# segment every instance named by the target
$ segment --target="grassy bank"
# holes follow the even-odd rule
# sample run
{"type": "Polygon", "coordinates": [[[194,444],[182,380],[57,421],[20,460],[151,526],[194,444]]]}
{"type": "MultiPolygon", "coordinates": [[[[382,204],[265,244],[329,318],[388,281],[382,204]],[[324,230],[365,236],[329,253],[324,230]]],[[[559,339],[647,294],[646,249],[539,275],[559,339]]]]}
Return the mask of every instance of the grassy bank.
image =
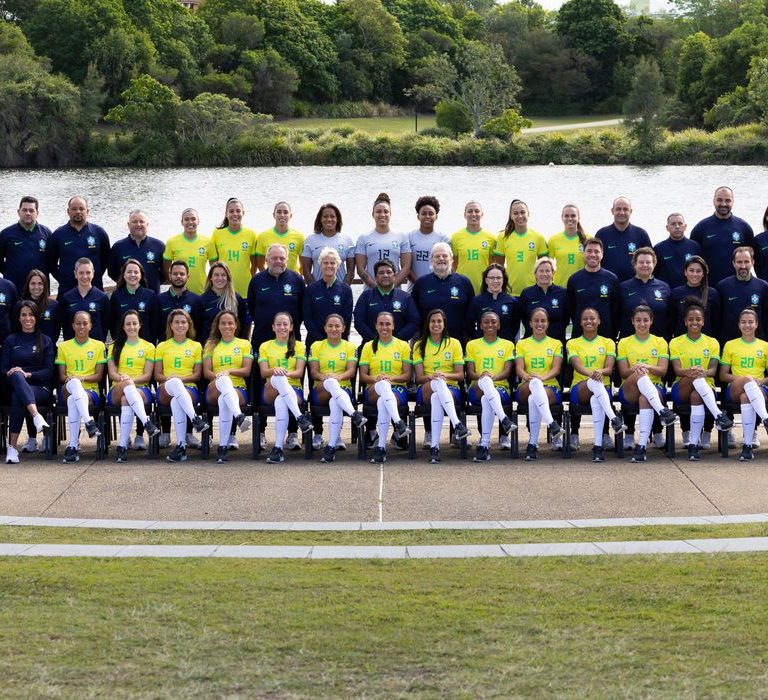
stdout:
{"type": "Polygon", "coordinates": [[[4,559],[0,568],[0,665],[4,695],[11,697],[390,697],[408,694],[427,697],[590,696],[602,697],[759,696],[765,691],[765,600],[768,595],[768,555],[681,556],[566,559],[355,562],[4,559]]]}

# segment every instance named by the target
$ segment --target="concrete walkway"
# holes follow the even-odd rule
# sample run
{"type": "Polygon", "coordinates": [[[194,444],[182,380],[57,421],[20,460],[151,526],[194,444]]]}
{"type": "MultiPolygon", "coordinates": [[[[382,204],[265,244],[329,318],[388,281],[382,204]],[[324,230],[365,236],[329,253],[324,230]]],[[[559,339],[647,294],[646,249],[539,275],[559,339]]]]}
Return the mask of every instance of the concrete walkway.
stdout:
{"type": "Polygon", "coordinates": [[[597,128],[613,126],[620,124],[623,120],[617,118],[613,119],[578,123],[534,127],[522,129],[522,133],[538,133],[571,130],[587,128],[597,128]]]}

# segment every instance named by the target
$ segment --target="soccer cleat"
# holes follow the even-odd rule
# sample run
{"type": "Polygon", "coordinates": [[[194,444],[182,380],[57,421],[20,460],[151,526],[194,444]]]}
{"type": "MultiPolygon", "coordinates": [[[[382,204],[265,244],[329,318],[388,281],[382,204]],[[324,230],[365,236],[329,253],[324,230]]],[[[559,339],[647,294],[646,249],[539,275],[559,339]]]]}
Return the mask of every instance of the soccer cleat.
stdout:
{"type": "Polygon", "coordinates": [[[555,421],[551,422],[548,426],[550,433],[554,443],[554,438],[558,437],[564,432],[560,424],[555,421]]]}
{"type": "Polygon", "coordinates": [[[429,454],[429,460],[430,464],[440,463],[441,461],[439,448],[435,447],[430,447],[429,454]]]}
{"type": "MultiPolygon", "coordinates": [[[[85,427],[89,437],[92,438],[101,436],[101,432],[93,419],[92,419],[86,423],[85,427]]],[[[139,439],[137,436],[137,441],[139,439]]]]}
{"type": "Polygon", "coordinates": [[[682,431],[682,443],[683,447],[687,448],[690,444],[690,431],[682,431]]]}
{"type": "Polygon", "coordinates": [[[551,444],[553,451],[563,451],[563,437],[560,435],[556,435],[558,436],[553,437],[551,444]]]}
{"type": "Polygon", "coordinates": [[[502,433],[506,435],[510,434],[513,431],[517,430],[517,425],[506,415],[502,421],[501,420],[500,426],[502,433]]]}
{"type": "Polygon", "coordinates": [[[285,449],[292,451],[297,451],[301,449],[301,445],[299,444],[298,437],[297,433],[293,432],[288,434],[286,440],[285,445],[285,449]]]}
{"type": "Polygon", "coordinates": [[[528,443],[526,447],[526,452],[524,457],[525,461],[533,461],[537,460],[538,449],[537,445],[535,445],[528,443]]]}
{"type": "Polygon", "coordinates": [[[659,417],[663,426],[668,426],[673,424],[677,419],[677,415],[671,410],[665,407],[661,411],[659,414],[659,417]]]}
{"type": "Polygon", "coordinates": [[[374,448],[374,455],[369,462],[376,464],[382,464],[387,461],[386,448],[378,446],[374,448]]]}
{"type": "Polygon", "coordinates": [[[490,461],[491,458],[489,452],[489,448],[485,446],[479,445],[476,449],[476,453],[473,459],[474,462],[485,462],[490,461]]]}
{"type": "Polygon", "coordinates": [[[604,450],[602,446],[593,446],[592,451],[592,462],[599,463],[605,461],[604,450]]]}
{"type": "Polygon", "coordinates": [[[22,448],[22,452],[27,453],[35,453],[38,449],[37,439],[29,437],[27,441],[22,448]]]}
{"type": "Polygon", "coordinates": [[[198,432],[201,433],[209,429],[209,424],[202,416],[196,415],[192,422],[193,429],[198,432]]]}
{"type": "Polygon", "coordinates": [[[144,427],[148,435],[149,439],[151,439],[160,434],[160,430],[151,420],[148,420],[144,423],[144,427]]]}
{"type": "Polygon", "coordinates": [[[698,445],[692,444],[688,444],[688,457],[689,461],[700,461],[699,449],[700,449],[698,445]]]}
{"type": "Polygon", "coordinates": [[[410,430],[407,426],[404,421],[400,420],[394,426],[394,431],[393,436],[395,440],[399,441],[406,437],[410,434],[410,430]]]}
{"type": "Polygon", "coordinates": [[[146,450],[145,442],[143,436],[139,436],[137,435],[133,443],[133,450],[146,450]]]}
{"type": "Polygon", "coordinates": [[[127,454],[127,448],[123,446],[118,446],[116,452],[116,462],[121,463],[125,463],[128,461],[127,454]]]}
{"type": "Polygon", "coordinates": [[[458,422],[454,428],[454,438],[460,440],[465,439],[469,436],[470,432],[463,422],[458,422]]]}
{"type": "Polygon", "coordinates": [[[271,451],[268,457],[267,456],[266,462],[272,464],[276,464],[284,462],[285,460],[284,454],[282,449],[275,446],[271,451]]]}
{"type": "Polygon", "coordinates": [[[320,462],[325,463],[331,463],[335,461],[335,453],[336,449],[332,446],[326,445],[323,452],[320,462]]]}
{"type": "Polygon", "coordinates": [[[312,442],[312,450],[321,450],[325,446],[325,442],[321,434],[317,433],[313,435],[312,442]]]}
{"type": "Polygon", "coordinates": [[[63,461],[63,463],[74,463],[78,462],[80,458],[78,449],[72,446],[68,446],[65,451],[63,461]]]}
{"type": "Polygon", "coordinates": [[[160,449],[164,449],[170,447],[170,439],[171,437],[169,433],[162,432],[159,439],[158,445],[160,449]]]}
{"type": "Polygon", "coordinates": [[[234,418],[234,423],[241,433],[247,431],[250,426],[251,421],[243,412],[234,418]]]}
{"type": "Polygon", "coordinates": [[[611,418],[610,423],[612,430],[616,433],[621,433],[625,431],[626,427],[622,419],[618,414],[612,420],[611,418]]]}
{"type": "Polygon", "coordinates": [[[227,445],[220,445],[217,449],[217,454],[216,463],[221,464],[229,461],[227,456],[227,452],[228,448],[227,445]]]}
{"type": "Polygon", "coordinates": [[[432,436],[431,431],[425,431],[422,445],[422,449],[430,449],[431,447],[431,438],[432,436]]]}
{"type": "Polygon", "coordinates": [[[6,464],[18,464],[20,460],[18,450],[10,445],[8,445],[6,455],[6,464]]]}
{"type": "Polygon", "coordinates": [[[751,445],[743,445],[741,453],[739,457],[739,461],[750,461],[754,460],[753,450],[751,445]]]}
{"type": "Polygon", "coordinates": [[[730,430],[733,426],[733,420],[723,412],[716,417],[714,422],[717,429],[721,431],[730,430]]]}
{"type": "Polygon", "coordinates": [[[578,450],[580,447],[580,443],[579,436],[573,433],[570,437],[570,446],[571,450],[578,450]]]}
{"type": "Polygon", "coordinates": [[[297,419],[297,424],[303,434],[311,431],[313,427],[311,419],[305,414],[301,414],[297,419]]]}
{"type": "Polygon", "coordinates": [[[367,421],[365,417],[362,413],[358,411],[354,411],[351,417],[352,423],[355,428],[358,429],[366,425],[367,421]]]}
{"type": "Polygon", "coordinates": [[[186,446],[178,444],[171,453],[166,456],[166,461],[171,462],[178,463],[187,461],[187,457],[186,446]]]}
{"type": "Polygon", "coordinates": [[[631,463],[641,463],[647,461],[646,450],[645,446],[635,445],[634,453],[631,459],[631,463]]]}

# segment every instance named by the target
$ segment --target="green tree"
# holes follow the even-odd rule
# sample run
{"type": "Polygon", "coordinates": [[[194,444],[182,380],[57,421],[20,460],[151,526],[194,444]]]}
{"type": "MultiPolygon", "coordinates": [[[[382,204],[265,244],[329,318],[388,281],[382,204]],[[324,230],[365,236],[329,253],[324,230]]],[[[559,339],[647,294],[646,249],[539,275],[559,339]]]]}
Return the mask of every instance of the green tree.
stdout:
{"type": "Polygon", "coordinates": [[[157,54],[154,46],[146,33],[130,28],[117,27],[107,32],[101,37],[94,40],[89,51],[91,61],[105,80],[105,89],[107,102],[110,106],[116,104],[120,95],[132,79],[143,73],[151,73],[156,64],[157,54]]]}
{"type": "Polygon", "coordinates": [[[241,58],[241,65],[237,72],[251,85],[251,91],[246,100],[249,106],[253,111],[277,115],[291,115],[291,104],[299,83],[298,73],[277,51],[269,48],[259,51],[244,51],[241,58]]]}
{"type": "Polygon", "coordinates": [[[748,94],[751,102],[756,108],[764,125],[768,126],[768,58],[762,57],[754,60],[750,69],[749,76],[748,94]]]}
{"type": "Polygon", "coordinates": [[[748,88],[744,86],[736,86],[733,90],[720,96],[713,107],[706,111],[704,115],[704,126],[709,129],[715,130],[726,127],[758,122],[761,118],[760,112],[752,99],[748,88]]]}
{"type": "Polygon", "coordinates": [[[691,124],[698,125],[702,124],[704,110],[709,106],[709,90],[703,78],[704,67],[710,63],[714,55],[713,41],[704,32],[698,32],[686,38],[682,46],[678,63],[676,97],[687,111],[691,124]]]}
{"type": "Polygon", "coordinates": [[[661,75],[658,65],[654,59],[643,57],[638,61],[633,77],[631,90],[624,104],[624,122],[636,144],[638,153],[645,158],[650,158],[657,150],[661,140],[662,132],[660,121],[660,115],[664,105],[664,97],[661,87],[661,75]]]}
{"type": "Polygon", "coordinates": [[[531,121],[521,116],[515,110],[507,109],[500,115],[489,120],[482,125],[482,134],[485,136],[490,136],[505,140],[510,140],[524,128],[528,128],[532,125],[531,121]]]}
{"type": "Polygon", "coordinates": [[[472,120],[466,108],[460,101],[447,99],[439,101],[435,107],[436,124],[438,128],[445,129],[450,132],[455,136],[472,131],[472,120]]]}

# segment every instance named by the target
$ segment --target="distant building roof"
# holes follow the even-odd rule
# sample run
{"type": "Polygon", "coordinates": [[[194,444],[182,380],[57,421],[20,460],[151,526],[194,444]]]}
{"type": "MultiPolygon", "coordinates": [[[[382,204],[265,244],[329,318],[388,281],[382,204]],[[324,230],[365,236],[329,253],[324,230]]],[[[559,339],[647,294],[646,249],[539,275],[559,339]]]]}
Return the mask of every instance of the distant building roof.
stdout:
{"type": "Polygon", "coordinates": [[[193,12],[197,10],[200,4],[201,0],[179,0],[180,4],[187,9],[193,12]]]}

